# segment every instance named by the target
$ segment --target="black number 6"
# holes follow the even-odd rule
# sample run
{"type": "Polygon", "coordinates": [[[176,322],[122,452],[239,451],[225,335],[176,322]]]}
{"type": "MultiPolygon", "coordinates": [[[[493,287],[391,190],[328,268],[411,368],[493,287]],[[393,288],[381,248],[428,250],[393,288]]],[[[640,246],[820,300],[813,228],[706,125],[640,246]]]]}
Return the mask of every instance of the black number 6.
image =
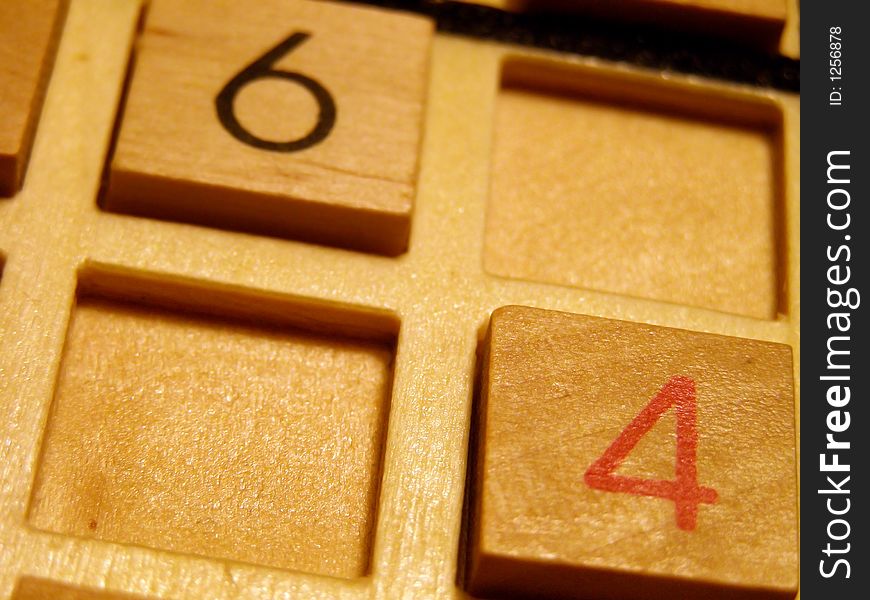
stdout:
{"type": "Polygon", "coordinates": [[[278,60],[310,37],[310,33],[296,32],[250,64],[229,81],[216,97],[215,102],[219,120],[226,130],[238,140],[254,147],[275,152],[293,152],[308,148],[320,142],[328,136],[336,121],[336,106],[329,92],[316,80],[295,72],[277,70],[271,67],[278,60]],[[285,79],[299,84],[311,93],[318,103],[319,113],[316,124],[308,134],[301,138],[289,141],[272,141],[261,138],[246,130],[237,119],[234,112],[234,100],[239,91],[246,85],[259,78],[270,78],[285,79]]]}

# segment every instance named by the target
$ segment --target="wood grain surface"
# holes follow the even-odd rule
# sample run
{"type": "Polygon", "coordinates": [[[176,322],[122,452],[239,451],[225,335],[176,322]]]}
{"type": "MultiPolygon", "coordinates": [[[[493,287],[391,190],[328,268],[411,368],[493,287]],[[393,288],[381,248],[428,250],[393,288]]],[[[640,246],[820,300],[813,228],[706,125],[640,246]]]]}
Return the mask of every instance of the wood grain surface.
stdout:
{"type": "MultiPolygon", "coordinates": [[[[140,0],[72,0],[35,137],[25,184],[12,200],[0,202],[0,374],[0,599],[28,593],[44,597],[124,598],[128,595],[165,600],[310,598],[320,600],[466,599],[463,547],[464,502],[479,344],[492,312],[501,306],[520,305],[789,345],[795,354],[795,392],[800,384],[800,97],[772,89],[754,88],[439,33],[432,38],[425,93],[411,235],[405,253],[395,257],[106,211],[98,205],[132,47],[140,40],[140,0]],[[625,92],[660,90],[673,107],[674,98],[704,96],[713,108],[767,104],[782,120],[781,304],[777,319],[759,319],[691,305],[494,275],[483,269],[495,122],[505,62],[558,65],[562,84],[614,83],[625,92]],[[352,348],[376,372],[378,348],[394,347],[391,389],[381,463],[364,576],[348,578],[312,573],[321,559],[335,567],[358,550],[340,549],[331,560],[312,550],[309,564],[287,568],[267,565],[272,546],[248,543],[250,533],[273,522],[226,522],[225,536],[204,542],[205,519],[229,519],[231,505],[244,499],[239,475],[226,474],[228,496],[218,508],[201,509],[183,493],[215,473],[205,468],[193,471],[182,455],[229,465],[235,455],[264,461],[265,437],[250,433],[248,447],[240,447],[246,421],[210,394],[220,390],[198,348],[221,342],[221,373],[253,373],[263,359],[241,351],[257,345],[295,378],[330,352],[350,372],[317,372],[325,390],[363,367],[338,347],[352,348]],[[138,387],[124,400],[109,391],[86,403],[58,387],[75,354],[81,390],[135,383],[150,393],[159,382],[141,379],[156,367],[172,370],[176,403],[154,401],[154,412],[112,417],[110,409],[135,397],[138,387]],[[158,478],[151,480],[139,468],[120,472],[110,493],[135,483],[164,491],[175,502],[127,509],[123,498],[109,494],[102,513],[92,504],[69,506],[70,494],[88,490],[96,456],[108,467],[140,459],[158,478]],[[35,482],[70,480],[54,504],[35,505],[35,482]],[[148,517],[152,508],[193,533],[187,551],[174,543],[183,535],[148,517]],[[88,352],[90,340],[112,341],[93,356],[120,349],[97,364],[88,352]],[[65,443],[80,462],[55,454],[51,468],[45,457],[65,443]],[[148,344],[112,337],[118,332],[139,331],[148,344]],[[81,529],[85,512],[98,516],[96,532],[81,529]],[[87,369],[116,372],[126,377],[87,378],[87,369]],[[181,396],[184,379],[203,394],[181,396]],[[188,443],[181,430],[200,436],[200,446],[188,443]],[[95,336],[73,332],[84,322],[95,336]],[[57,419],[66,398],[69,420],[57,419]],[[155,427],[170,418],[181,428],[155,427]],[[141,425],[154,436],[134,437],[141,425]],[[105,310],[92,294],[111,300],[105,310]],[[200,318],[190,317],[179,308],[195,309],[200,318]],[[58,525],[35,526],[37,517],[58,525]],[[140,312],[121,310],[132,302],[140,312]]],[[[251,417],[272,440],[292,441],[289,428],[277,433],[270,418],[291,407],[277,373],[264,366],[262,415],[251,417]]],[[[274,38],[232,57],[232,75],[295,28],[296,21],[275,18],[274,38]]],[[[315,34],[279,65],[323,79],[300,62],[319,39],[315,34]]],[[[355,24],[367,23],[350,4],[317,2],[317,7],[349,11],[355,24]]],[[[673,501],[637,498],[660,508],[673,527],[673,501]]],[[[237,97],[241,108],[267,90],[249,86],[237,97]]],[[[275,506],[287,509],[298,495],[274,492],[275,506]]],[[[344,531],[345,517],[310,527],[344,531]]],[[[711,486],[708,464],[699,460],[701,485],[711,486]]],[[[285,475],[283,467],[256,462],[261,471],[285,475]]],[[[626,414],[620,423],[606,423],[617,434],[635,415],[626,414]]],[[[235,44],[235,35],[218,35],[212,45],[235,44]]],[[[183,158],[208,164],[208,153],[193,152],[183,158]]],[[[699,506],[699,532],[713,507],[699,506]]],[[[395,23],[396,12],[366,9],[395,23]]],[[[321,385],[311,384],[307,398],[321,397],[321,385]]],[[[637,454],[637,467],[659,464],[637,454]]],[[[657,426],[673,432],[666,413],[657,426]]],[[[339,413],[344,430],[357,430],[339,413]]]]}
{"type": "Polygon", "coordinates": [[[479,444],[469,570],[470,589],[475,593],[587,599],[746,598],[792,598],[796,594],[798,573],[796,472],[792,356],[788,346],[523,307],[505,307],[493,313],[485,349],[478,421],[479,444]],[[695,498],[696,521],[681,524],[683,505],[670,498],[652,496],[626,484],[625,491],[602,489],[590,483],[591,466],[630,428],[643,409],[673,380],[691,382],[693,439],[679,441],[683,407],[676,406],[655,419],[616,468],[616,475],[650,481],[674,481],[676,468],[694,468],[702,493],[692,486],[676,493],[695,498]],[[684,444],[694,445],[688,459],[684,444]]]}
{"type": "MultiPolygon", "coordinates": [[[[682,106],[667,108],[666,100],[649,105],[643,91],[604,97],[536,89],[533,83],[509,83],[499,93],[496,107],[491,191],[486,232],[485,267],[494,274],[694,305],[761,318],[774,318],[778,310],[778,293],[776,212],[780,202],[781,152],[774,122],[765,127],[722,122],[741,114],[741,107],[724,107],[719,118],[697,116],[682,106]]],[[[704,97],[679,102],[705,104],[704,97]]]]}
{"type": "Polygon", "coordinates": [[[391,352],[387,346],[345,341],[204,318],[100,300],[88,300],[77,305],[69,333],[30,512],[31,525],[46,530],[345,577],[361,576],[367,569],[390,385],[391,352]]]}
{"type": "Polygon", "coordinates": [[[55,52],[67,9],[67,0],[4,0],[0,5],[0,196],[12,196],[22,184],[42,104],[44,92],[54,59],[55,52]]]}

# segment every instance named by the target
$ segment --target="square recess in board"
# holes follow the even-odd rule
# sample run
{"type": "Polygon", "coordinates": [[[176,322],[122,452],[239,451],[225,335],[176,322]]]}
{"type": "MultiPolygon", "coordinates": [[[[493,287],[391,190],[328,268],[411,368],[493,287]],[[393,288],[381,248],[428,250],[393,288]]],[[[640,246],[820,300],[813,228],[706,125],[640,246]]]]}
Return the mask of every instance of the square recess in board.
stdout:
{"type": "Polygon", "coordinates": [[[491,182],[485,234],[484,265],[489,273],[512,278],[571,286],[718,310],[764,319],[775,319],[781,307],[781,208],[782,203],[781,114],[773,103],[704,89],[702,85],[681,89],[665,81],[627,82],[618,74],[582,74],[546,63],[510,61],[504,67],[503,85],[496,102],[491,182]]]}
{"type": "Polygon", "coordinates": [[[388,315],[325,307],[235,291],[210,289],[129,275],[99,274],[81,286],[68,332],[29,511],[29,522],[38,529],[199,555],[350,578],[366,574],[379,485],[383,438],[389,409],[396,322],[388,315]]]}

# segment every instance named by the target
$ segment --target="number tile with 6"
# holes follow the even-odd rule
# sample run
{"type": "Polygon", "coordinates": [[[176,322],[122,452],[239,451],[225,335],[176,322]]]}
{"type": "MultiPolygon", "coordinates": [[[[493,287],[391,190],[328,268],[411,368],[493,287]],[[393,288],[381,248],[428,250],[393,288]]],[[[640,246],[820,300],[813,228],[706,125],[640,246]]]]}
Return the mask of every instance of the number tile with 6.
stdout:
{"type": "Polygon", "coordinates": [[[321,243],[391,255],[406,251],[416,182],[432,22],[424,17],[328,3],[273,0],[258,3],[255,11],[243,3],[157,0],[149,5],[132,65],[128,98],[119,118],[118,133],[104,205],[107,210],[321,243]]]}

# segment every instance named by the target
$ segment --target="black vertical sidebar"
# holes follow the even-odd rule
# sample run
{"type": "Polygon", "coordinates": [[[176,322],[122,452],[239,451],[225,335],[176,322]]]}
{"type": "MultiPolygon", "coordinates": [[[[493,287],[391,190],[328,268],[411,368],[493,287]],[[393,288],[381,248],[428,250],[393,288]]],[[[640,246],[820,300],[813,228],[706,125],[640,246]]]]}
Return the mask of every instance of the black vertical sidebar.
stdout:
{"type": "Polygon", "coordinates": [[[866,466],[870,452],[867,403],[870,362],[865,302],[870,302],[866,285],[870,257],[866,253],[870,225],[867,169],[870,134],[867,124],[870,25],[866,3],[843,0],[814,0],[801,3],[801,314],[801,596],[802,600],[867,598],[870,591],[870,561],[867,554],[868,475],[866,466]]]}

